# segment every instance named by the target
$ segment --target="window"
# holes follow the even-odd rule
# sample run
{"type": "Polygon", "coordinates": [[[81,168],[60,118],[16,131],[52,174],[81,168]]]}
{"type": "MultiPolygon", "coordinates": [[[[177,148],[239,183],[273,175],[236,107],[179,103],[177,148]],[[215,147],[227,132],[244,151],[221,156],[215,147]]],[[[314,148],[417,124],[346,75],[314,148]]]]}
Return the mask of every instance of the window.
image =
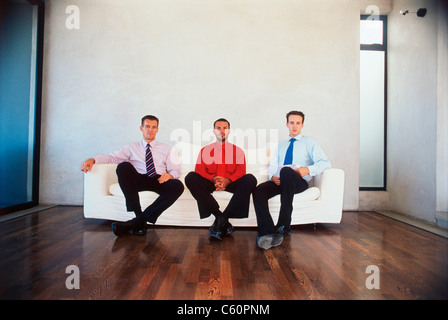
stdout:
{"type": "Polygon", "coordinates": [[[32,207],[38,204],[38,195],[40,126],[42,58],[44,5],[42,1],[26,1],[9,0],[0,2],[0,178],[0,215],[32,207]]]}
{"type": "Polygon", "coordinates": [[[387,16],[361,16],[360,27],[360,41],[361,45],[360,52],[360,190],[385,190],[386,186],[386,116],[387,106],[386,102],[387,92],[387,84],[386,80],[387,76],[387,16]]]}

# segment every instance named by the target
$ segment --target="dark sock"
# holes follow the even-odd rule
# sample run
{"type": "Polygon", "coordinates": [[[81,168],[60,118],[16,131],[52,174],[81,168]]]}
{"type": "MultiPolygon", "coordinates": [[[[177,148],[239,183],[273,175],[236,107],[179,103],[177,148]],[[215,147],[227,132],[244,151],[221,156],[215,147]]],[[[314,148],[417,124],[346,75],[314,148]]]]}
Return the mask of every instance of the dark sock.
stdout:
{"type": "Polygon", "coordinates": [[[217,212],[212,212],[212,213],[216,218],[222,215],[222,213],[219,209],[217,212]]]}
{"type": "Polygon", "coordinates": [[[142,214],[139,215],[135,218],[131,220],[133,224],[143,225],[144,224],[147,222],[145,218],[144,218],[142,214]]]}

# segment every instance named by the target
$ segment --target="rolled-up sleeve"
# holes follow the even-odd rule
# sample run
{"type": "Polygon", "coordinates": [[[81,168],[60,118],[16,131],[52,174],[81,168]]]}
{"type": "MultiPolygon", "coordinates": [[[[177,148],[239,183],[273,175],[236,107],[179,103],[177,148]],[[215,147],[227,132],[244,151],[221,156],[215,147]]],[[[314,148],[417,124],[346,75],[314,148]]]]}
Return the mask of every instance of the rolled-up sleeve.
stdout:
{"type": "Polygon", "coordinates": [[[182,176],[182,171],[181,160],[176,149],[174,148],[169,148],[169,153],[168,151],[169,156],[167,157],[166,166],[166,172],[174,177],[174,179],[178,179],[182,176]]]}
{"type": "Polygon", "coordinates": [[[127,144],[126,146],[124,146],[119,150],[106,155],[107,154],[101,154],[97,155],[94,157],[96,165],[97,164],[121,163],[127,161],[128,161],[131,155],[130,148],[127,144]]]}
{"type": "Polygon", "coordinates": [[[331,168],[331,162],[329,161],[327,156],[317,142],[313,142],[311,145],[310,150],[310,156],[313,162],[313,164],[308,166],[309,171],[310,171],[309,175],[313,177],[321,173],[325,170],[331,168]]]}

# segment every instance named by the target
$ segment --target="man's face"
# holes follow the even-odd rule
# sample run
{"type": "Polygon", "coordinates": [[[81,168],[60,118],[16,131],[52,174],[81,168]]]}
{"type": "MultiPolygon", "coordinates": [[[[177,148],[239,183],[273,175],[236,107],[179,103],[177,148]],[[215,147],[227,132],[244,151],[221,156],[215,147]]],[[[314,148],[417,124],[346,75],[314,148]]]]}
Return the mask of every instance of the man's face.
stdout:
{"type": "Polygon", "coordinates": [[[288,119],[288,121],[286,125],[287,126],[289,130],[289,134],[291,137],[295,137],[299,135],[301,132],[302,127],[303,129],[303,120],[301,116],[297,115],[290,115],[288,119]]]}
{"type": "Polygon", "coordinates": [[[156,120],[153,120],[145,119],[143,125],[144,126],[140,126],[140,130],[142,131],[144,140],[148,142],[155,140],[156,135],[158,131],[158,125],[156,120]]]}
{"type": "Polygon", "coordinates": [[[217,121],[215,124],[214,130],[213,131],[216,137],[219,142],[225,142],[230,132],[229,126],[227,122],[225,121],[217,121]]]}

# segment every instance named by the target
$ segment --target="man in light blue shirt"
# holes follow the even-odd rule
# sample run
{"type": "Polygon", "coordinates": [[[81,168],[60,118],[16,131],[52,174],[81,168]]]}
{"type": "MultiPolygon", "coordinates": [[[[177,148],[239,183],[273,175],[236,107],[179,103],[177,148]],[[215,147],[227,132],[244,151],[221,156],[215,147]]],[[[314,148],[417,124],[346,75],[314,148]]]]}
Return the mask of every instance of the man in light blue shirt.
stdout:
{"type": "Polygon", "coordinates": [[[261,184],[254,190],[253,198],[257,219],[259,235],[257,239],[257,243],[260,248],[265,249],[280,245],[284,236],[290,234],[291,217],[293,208],[292,205],[294,194],[300,193],[304,191],[308,188],[308,182],[315,176],[321,173],[326,169],[331,168],[331,164],[324,152],[316,141],[303,135],[301,131],[303,127],[305,115],[300,111],[291,111],[286,116],[287,122],[286,124],[289,130],[289,138],[279,144],[271,160],[269,167],[269,180],[261,184]],[[277,225],[275,226],[269,211],[268,200],[279,193],[281,196],[281,206],[277,225]]]}

